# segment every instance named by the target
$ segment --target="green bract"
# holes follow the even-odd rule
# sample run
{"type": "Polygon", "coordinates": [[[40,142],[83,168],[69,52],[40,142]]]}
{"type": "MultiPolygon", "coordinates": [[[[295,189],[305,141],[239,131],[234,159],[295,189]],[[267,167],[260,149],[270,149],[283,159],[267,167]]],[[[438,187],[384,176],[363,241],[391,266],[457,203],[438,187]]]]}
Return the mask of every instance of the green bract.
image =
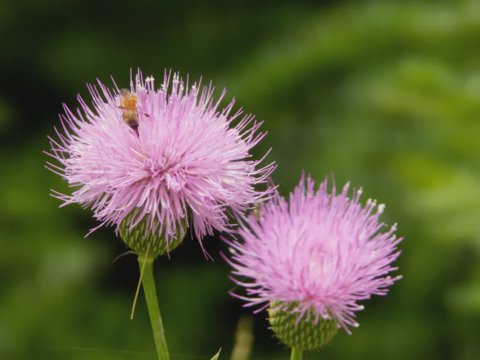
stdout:
{"type": "Polygon", "coordinates": [[[320,318],[317,323],[312,309],[309,314],[305,314],[299,321],[297,312],[292,311],[295,307],[295,303],[291,303],[286,308],[281,306],[281,302],[272,302],[268,310],[271,328],[277,338],[290,348],[294,348],[304,351],[311,351],[318,350],[330,343],[333,338],[336,334],[338,330],[338,326],[335,321],[320,318]]]}
{"type": "Polygon", "coordinates": [[[185,222],[182,222],[182,229],[178,228],[177,229],[175,237],[171,237],[168,245],[163,236],[161,236],[159,231],[152,232],[148,225],[146,220],[144,219],[137,225],[134,228],[130,229],[128,218],[127,218],[120,223],[119,232],[121,239],[138,255],[144,255],[148,252],[148,256],[155,258],[173,250],[183,242],[186,226],[185,222]]]}

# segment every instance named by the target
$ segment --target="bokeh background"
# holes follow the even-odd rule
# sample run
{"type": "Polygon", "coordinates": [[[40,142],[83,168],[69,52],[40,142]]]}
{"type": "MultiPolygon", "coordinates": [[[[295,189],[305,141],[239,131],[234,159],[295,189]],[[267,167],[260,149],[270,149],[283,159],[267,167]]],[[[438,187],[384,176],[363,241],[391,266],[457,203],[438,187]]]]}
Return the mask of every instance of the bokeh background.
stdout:
{"type": "MultiPolygon", "coordinates": [[[[304,169],[318,180],[333,174],[340,185],[349,180],[356,186],[364,186],[365,194],[387,204],[384,221],[399,224],[398,234],[405,236],[399,266],[404,279],[391,288],[390,295],[365,302],[366,310],[358,315],[361,325],[351,336],[341,333],[323,353],[307,355],[307,359],[480,359],[480,2],[476,0],[429,1],[261,1],[257,0],[161,1],[1,0],[0,13],[0,359],[156,359],[143,297],[139,302],[135,320],[128,319],[139,271],[132,255],[112,261],[126,250],[110,229],[103,229],[84,239],[87,230],[95,225],[88,212],[74,206],[58,209],[59,202],[49,196],[49,189],[68,191],[61,178],[44,170],[48,135],[53,133],[63,101],[75,109],[77,92],[88,99],[85,83],[100,79],[108,84],[112,75],[120,86],[128,86],[130,69],[138,67],[160,80],[165,68],[213,81],[219,91],[225,86],[243,108],[264,120],[268,135],[257,150],[257,157],[272,147],[270,159],[279,162],[274,178],[283,193],[289,193],[304,169]]],[[[238,319],[250,313],[226,293],[234,287],[227,277],[229,270],[218,254],[224,247],[217,236],[206,239],[205,246],[216,261],[206,262],[195,239],[187,239],[179,249],[155,265],[159,296],[173,359],[208,359],[222,346],[222,359],[230,358],[238,319]]],[[[251,359],[287,359],[289,353],[268,333],[264,312],[254,318],[254,346],[251,359]]]]}

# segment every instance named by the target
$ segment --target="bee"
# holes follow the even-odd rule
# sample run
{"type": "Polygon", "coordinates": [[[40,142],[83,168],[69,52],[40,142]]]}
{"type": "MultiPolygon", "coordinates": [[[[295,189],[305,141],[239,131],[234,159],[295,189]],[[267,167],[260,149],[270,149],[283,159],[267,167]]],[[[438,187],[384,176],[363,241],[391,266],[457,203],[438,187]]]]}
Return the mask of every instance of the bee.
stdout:
{"type": "Polygon", "coordinates": [[[138,128],[138,124],[137,101],[137,95],[133,93],[127,89],[121,89],[119,99],[119,108],[123,110],[122,117],[126,124],[135,130],[138,128]]]}

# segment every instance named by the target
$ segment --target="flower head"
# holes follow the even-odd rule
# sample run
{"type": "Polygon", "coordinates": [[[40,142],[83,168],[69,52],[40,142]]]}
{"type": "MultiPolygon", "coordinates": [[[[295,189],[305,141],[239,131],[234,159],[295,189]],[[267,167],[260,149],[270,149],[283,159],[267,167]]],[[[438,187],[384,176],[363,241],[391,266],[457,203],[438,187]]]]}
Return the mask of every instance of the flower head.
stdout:
{"type": "Polygon", "coordinates": [[[160,89],[155,89],[153,77],[144,80],[140,71],[128,90],[116,88],[109,89],[99,81],[97,86],[87,85],[93,100],[91,107],[79,96],[80,109],[74,112],[64,105],[64,113],[61,117],[63,132],[56,131],[58,139],[50,139],[52,156],[59,164],[48,163],[49,169],[61,175],[74,190],[71,195],[54,194],[66,204],[76,203],[93,210],[94,217],[104,225],[114,225],[119,229],[133,229],[139,225],[164,238],[167,244],[173,239],[184,236],[185,226],[191,226],[198,240],[215,230],[230,231],[228,222],[229,212],[241,212],[272,194],[271,187],[264,191],[255,190],[257,184],[265,183],[275,164],[260,166],[260,161],[251,159],[251,150],[266,134],[258,131],[262,123],[255,121],[253,115],[243,115],[242,110],[232,113],[234,100],[221,110],[220,103],[226,92],[214,101],[212,86],[202,88],[198,82],[189,87],[177,74],[166,74],[160,89]]]}
{"type": "Polygon", "coordinates": [[[369,199],[364,207],[360,203],[361,190],[356,191],[350,199],[348,183],[338,195],[334,189],[329,193],[326,179],[315,192],[313,181],[309,177],[306,182],[302,179],[288,200],[277,196],[261,208],[259,216],[251,214],[237,232],[244,241],[236,239],[229,241],[233,256],[228,260],[233,267],[233,274],[238,284],[246,288],[246,296],[239,296],[246,301],[246,306],[261,306],[270,307],[270,318],[273,329],[280,322],[288,322],[284,315],[280,320],[277,315],[282,313],[295,314],[295,323],[306,320],[314,324],[322,320],[322,328],[328,328],[328,323],[332,322],[350,332],[349,327],[356,327],[355,313],[364,308],[358,302],[369,298],[373,295],[383,295],[387,293],[388,287],[401,277],[387,276],[390,272],[397,269],[391,265],[400,254],[396,247],[400,240],[394,236],[396,226],[383,230],[384,224],[378,221],[384,207],[369,199]]]}

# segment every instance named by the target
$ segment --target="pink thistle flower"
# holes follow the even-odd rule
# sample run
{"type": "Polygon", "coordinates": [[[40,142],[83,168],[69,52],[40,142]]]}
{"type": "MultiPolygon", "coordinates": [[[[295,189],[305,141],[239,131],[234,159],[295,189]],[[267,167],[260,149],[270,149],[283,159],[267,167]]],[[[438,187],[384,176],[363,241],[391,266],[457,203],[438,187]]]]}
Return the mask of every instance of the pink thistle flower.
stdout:
{"type": "Polygon", "coordinates": [[[74,112],[64,105],[65,115],[60,115],[63,131],[55,129],[58,139],[50,139],[51,155],[59,164],[48,163],[47,167],[64,178],[74,190],[71,195],[54,193],[65,205],[73,203],[92,209],[94,218],[102,223],[98,226],[113,225],[118,229],[123,220],[132,229],[141,222],[152,232],[164,238],[167,243],[180,234],[183,239],[185,224],[192,227],[199,241],[214,230],[230,231],[229,214],[242,212],[271,195],[272,188],[261,191],[255,189],[256,185],[265,183],[275,167],[273,163],[260,167],[261,160],[252,160],[251,150],[266,134],[258,131],[262,123],[255,120],[253,115],[244,115],[241,109],[232,114],[234,99],[220,111],[220,103],[225,94],[225,90],[216,101],[213,86],[201,87],[197,82],[190,87],[177,75],[166,74],[160,88],[155,90],[153,77],[144,79],[139,71],[134,85],[132,80],[129,90],[109,89],[98,80],[98,87],[87,85],[94,102],[91,107],[79,96],[80,109],[74,112]]]}
{"type": "Polygon", "coordinates": [[[395,248],[402,239],[395,236],[396,224],[382,232],[383,224],[378,221],[385,206],[369,199],[364,207],[360,204],[361,189],[348,198],[349,184],[345,185],[341,193],[337,194],[334,186],[331,195],[328,191],[326,179],[315,192],[313,179],[307,178],[306,185],[303,176],[300,183],[287,200],[278,195],[260,209],[260,216],[250,215],[240,227],[238,233],[243,240],[234,239],[228,242],[231,247],[232,257],[226,260],[233,266],[233,274],[235,282],[246,289],[246,296],[233,295],[246,301],[245,306],[261,306],[257,312],[269,306],[280,307],[282,311],[297,313],[297,321],[314,316],[314,321],[331,320],[350,333],[349,327],[358,327],[354,314],[364,307],[357,302],[369,299],[372,295],[385,295],[389,288],[400,276],[392,277],[387,274],[397,269],[391,265],[401,253],[395,248]]]}

